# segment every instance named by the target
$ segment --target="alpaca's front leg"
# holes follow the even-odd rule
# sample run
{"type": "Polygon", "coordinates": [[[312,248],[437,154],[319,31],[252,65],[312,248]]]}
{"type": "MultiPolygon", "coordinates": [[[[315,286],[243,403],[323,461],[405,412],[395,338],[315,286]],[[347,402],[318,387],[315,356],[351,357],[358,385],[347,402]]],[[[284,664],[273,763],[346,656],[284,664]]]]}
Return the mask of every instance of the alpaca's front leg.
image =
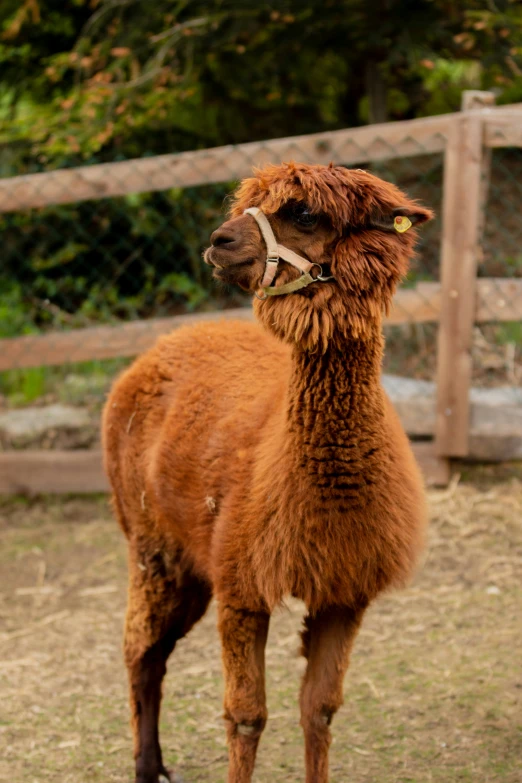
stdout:
{"type": "Polygon", "coordinates": [[[307,783],[328,783],[328,752],[331,739],[330,724],[334,715],[343,702],[343,679],[348,666],[351,649],[363,615],[363,609],[355,611],[349,608],[335,607],[307,617],[305,621],[305,628],[302,635],[303,645],[302,651],[308,662],[302,685],[300,702],[301,710],[301,722],[305,737],[306,779],[307,783]]]}
{"type": "Polygon", "coordinates": [[[250,783],[253,771],[258,742],[265,725],[267,716],[264,677],[264,653],[268,631],[269,615],[262,613],[233,608],[224,602],[219,606],[219,626],[222,642],[222,650],[225,679],[225,697],[224,702],[229,748],[229,783],[250,783]]]}

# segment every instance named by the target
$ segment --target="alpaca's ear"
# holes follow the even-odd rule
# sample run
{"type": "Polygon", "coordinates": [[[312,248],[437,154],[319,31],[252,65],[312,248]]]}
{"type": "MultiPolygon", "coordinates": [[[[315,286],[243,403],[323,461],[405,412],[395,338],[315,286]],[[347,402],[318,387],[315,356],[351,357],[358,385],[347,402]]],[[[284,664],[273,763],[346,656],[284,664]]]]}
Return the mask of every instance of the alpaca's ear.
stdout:
{"type": "Polygon", "coordinates": [[[433,213],[429,209],[416,205],[393,208],[389,213],[376,215],[367,223],[367,228],[382,230],[397,233],[403,233],[413,226],[420,224],[432,219],[433,213]]]}

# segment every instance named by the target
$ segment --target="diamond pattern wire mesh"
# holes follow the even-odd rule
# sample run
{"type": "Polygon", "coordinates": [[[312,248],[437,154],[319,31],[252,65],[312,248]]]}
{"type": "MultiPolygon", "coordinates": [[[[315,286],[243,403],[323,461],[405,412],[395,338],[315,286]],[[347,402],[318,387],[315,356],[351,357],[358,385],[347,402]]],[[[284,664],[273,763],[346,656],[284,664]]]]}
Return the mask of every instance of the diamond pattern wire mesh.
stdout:
{"type": "MultiPolygon", "coordinates": [[[[503,384],[520,385],[522,381],[522,322],[513,311],[513,320],[508,319],[510,310],[515,311],[516,302],[520,313],[521,296],[517,288],[509,282],[522,279],[522,147],[510,147],[492,150],[491,173],[486,202],[482,252],[478,271],[479,277],[495,278],[488,285],[488,299],[484,298],[485,319],[494,305],[496,311],[504,312],[506,319],[501,323],[482,323],[474,327],[473,358],[474,381],[483,385],[496,385],[503,384]]],[[[496,320],[494,313],[491,320],[496,320]]]]}
{"type": "MultiPolygon", "coordinates": [[[[420,237],[416,257],[403,287],[410,287],[424,281],[434,282],[440,280],[440,250],[442,195],[443,157],[442,153],[386,161],[372,166],[372,171],[383,179],[392,181],[411,196],[435,211],[435,219],[424,226],[419,232],[420,237]]],[[[407,319],[412,314],[402,308],[407,323],[399,325],[385,325],[386,349],[383,369],[387,374],[411,377],[427,380],[434,380],[436,361],[436,344],[437,326],[436,322],[417,323],[413,318],[407,319]]],[[[391,382],[390,391],[394,390],[391,382]]]]}
{"type": "MultiPolygon", "coordinates": [[[[0,229],[3,239],[3,261],[0,273],[0,288],[6,292],[0,303],[0,337],[16,337],[26,333],[57,332],[89,326],[240,306],[249,302],[241,292],[217,287],[200,257],[212,230],[222,222],[226,208],[226,196],[236,184],[239,171],[246,173],[254,162],[274,160],[273,149],[259,144],[205,151],[180,163],[194,180],[211,184],[151,191],[139,165],[126,170],[135,192],[129,195],[66,203],[0,215],[0,229]]],[[[394,148],[383,138],[374,138],[369,146],[361,147],[356,138],[333,134],[314,148],[299,138],[285,148],[284,158],[316,163],[325,154],[336,163],[370,169],[380,177],[394,182],[409,194],[435,210],[437,218],[422,229],[418,255],[404,287],[439,280],[440,236],[443,161],[441,152],[431,152],[434,146],[428,138],[426,147],[407,135],[394,148]]],[[[434,379],[436,323],[418,323],[408,320],[405,324],[387,326],[386,373],[430,380],[434,379]]],[[[35,382],[39,391],[50,391],[53,380],[71,371],[71,364],[63,367],[0,373],[0,392],[9,395],[31,371],[39,380],[35,382]]],[[[110,363],[90,363],[87,370],[95,374],[122,365],[114,361],[110,363]]],[[[50,187],[55,194],[57,181],[37,183],[43,194],[50,187]]],[[[74,360],[74,350],[63,361],[74,360]]],[[[110,174],[123,180],[122,172],[110,174]]],[[[78,342],[84,338],[78,330],[78,342]]]]}

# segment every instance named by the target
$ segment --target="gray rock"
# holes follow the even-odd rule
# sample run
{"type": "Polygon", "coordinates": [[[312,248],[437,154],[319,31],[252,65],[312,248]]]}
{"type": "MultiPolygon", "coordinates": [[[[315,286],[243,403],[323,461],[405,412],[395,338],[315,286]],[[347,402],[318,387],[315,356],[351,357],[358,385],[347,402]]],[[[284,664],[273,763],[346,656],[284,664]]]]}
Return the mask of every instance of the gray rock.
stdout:
{"type": "Polygon", "coordinates": [[[88,427],[91,423],[89,412],[85,409],[59,404],[54,404],[47,406],[9,410],[0,414],[0,433],[10,439],[25,439],[30,440],[38,438],[51,430],[57,430],[61,429],[74,430],[88,427]]]}

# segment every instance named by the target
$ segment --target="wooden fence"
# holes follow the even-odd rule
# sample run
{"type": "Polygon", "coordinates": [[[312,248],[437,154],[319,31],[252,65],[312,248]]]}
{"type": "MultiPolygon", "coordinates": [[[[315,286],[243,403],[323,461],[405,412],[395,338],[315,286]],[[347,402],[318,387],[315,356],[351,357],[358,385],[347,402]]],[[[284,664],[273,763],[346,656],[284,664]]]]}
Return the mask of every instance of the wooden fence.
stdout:
{"type": "MultiPolygon", "coordinates": [[[[470,423],[474,414],[470,401],[472,329],[475,323],[522,320],[522,279],[476,278],[492,148],[522,146],[522,104],[505,107],[494,107],[491,94],[471,91],[464,94],[462,111],[457,114],[212,149],[17,177],[0,180],[0,213],[104,197],[235,180],[250,174],[252,166],[294,158],[298,148],[301,161],[352,164],[438,152],[444,153],[443,216],[440,282],[423,282],[397,293],[387,324],[435,322],[439,323],[436,386],[436,407],[430,440],[413,445],[429,483],[442,484],[448,481],[450,459],[478,456],[497,459],[522,454],[522,420],[505,434],[506,448],[498,444],[498,432],[485,425],[483,432],[475,410],[475,432],[470,441],[470,423]],[[480,442],[480,454],[472,453],[475,443],[480,442]],[[495,445],[488,451],[488,436],[495,445]]],[[[0,340],[0,370],[136,355],[150,346],[159,335],[195,320],[234,317],[251,318],[250,309],[180,316],[0,340]]],[[[0,452],[0,492],[60,492],[99,491],[107,487],[98,452],[0,452]]],[[[417,435],[408,405],[401,414],[409,435],[417,435]]]]}

